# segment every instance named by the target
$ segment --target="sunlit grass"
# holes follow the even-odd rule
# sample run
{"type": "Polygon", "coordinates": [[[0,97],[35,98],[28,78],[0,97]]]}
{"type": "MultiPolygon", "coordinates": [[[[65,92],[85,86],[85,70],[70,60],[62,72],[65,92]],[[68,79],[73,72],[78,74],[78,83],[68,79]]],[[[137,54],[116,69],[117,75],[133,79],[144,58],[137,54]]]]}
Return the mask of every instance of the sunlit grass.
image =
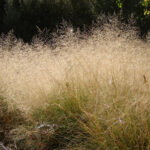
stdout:
{"type": "Polygon", "coordinates": [[[33,45],[24,44],[18,41],[10,46],[7,42],[7,39],[1,43],[0,72],[0,78],[2,93],[11,111],[17,109],[24,120],[28,120],[28,123],[20,123],[19,126],[26,133],[22,140],[17,140],[18,148],[25,147],[24,149],[68,149],[78,149],[119,150],[150,149],[150,91],[149,87],[150,77],[150,56],[149,41],[145,42],[138,39],[132,30],[124,32],[114,27],[111,29],[106,27],[105,30],[94,29],[92,36],[81,38],[79,34],[69,33],[64,38],[58,37],[57,47],[53,50],[49,44],[42,45],[42,41],[34,41],[33,45]],[[46,129],[38,127],[45,123],[46,129]]]}

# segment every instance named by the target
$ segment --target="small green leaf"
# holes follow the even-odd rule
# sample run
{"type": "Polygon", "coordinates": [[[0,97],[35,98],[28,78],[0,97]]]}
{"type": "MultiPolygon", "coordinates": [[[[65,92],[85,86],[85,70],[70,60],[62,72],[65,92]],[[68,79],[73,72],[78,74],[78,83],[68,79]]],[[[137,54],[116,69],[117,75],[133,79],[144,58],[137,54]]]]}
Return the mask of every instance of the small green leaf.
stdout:
{"type": "Polygon", "coordinates": [[[122,1],[120,0],[116,0],[117,6],[120,8],[122,8],[122,1]]]}

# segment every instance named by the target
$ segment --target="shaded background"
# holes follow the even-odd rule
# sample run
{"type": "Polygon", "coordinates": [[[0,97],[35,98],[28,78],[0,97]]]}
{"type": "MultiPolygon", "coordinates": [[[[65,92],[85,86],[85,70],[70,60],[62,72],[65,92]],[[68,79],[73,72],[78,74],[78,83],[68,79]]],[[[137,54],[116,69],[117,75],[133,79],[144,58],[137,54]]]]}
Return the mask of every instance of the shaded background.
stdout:
{"type": "Polygon", "coordinates": [[[150,1],[148,0],[91,0],[0,0],[0,33],[8,33],[12,28],[17,38],[22,38],[25,42],[29,42],[32,38],[32,37],[38,33],[37,26],[42,30],[46,27],[50,32],[54,32],[59,25],[64,20],[70,23],[75,29],[80,27],[81,31],[86,28],[86,29],[90,29],[92,22],[95,22],[102,14],[109,15],[117,14],[119,19],[123,22],[128,24],[131,17],[136,21],[134,25],[140,29],[140,36],[144,38],[149,30],[150,28],[150,13],[149,15],[150,1]]]}

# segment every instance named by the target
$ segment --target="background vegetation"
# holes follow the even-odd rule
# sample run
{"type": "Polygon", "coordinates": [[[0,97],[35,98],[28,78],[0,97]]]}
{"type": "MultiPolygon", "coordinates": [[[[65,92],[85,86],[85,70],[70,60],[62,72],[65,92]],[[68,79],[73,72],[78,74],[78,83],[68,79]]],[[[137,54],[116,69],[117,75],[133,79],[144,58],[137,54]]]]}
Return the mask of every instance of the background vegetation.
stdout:
{"type": "Polygon", "coordinates": [[[134,25],[139,27],[140,31],[140,35],[144,37],[146,36],[147,32],[150,28],[150,16],[149,11],[150,5],[150,1],[148,0],[109,0],[1,0],[0,3],[0,33],[5,32],[6,34],[9,30],[13,29],[16,36],[22,38],[26,41],[30,41],[33,36],[38,32],[37,28],[38,26],[41,30],[45,28],[49,29],[50,32],[55,31],[57,25],[59,28],[60,23],[64,20],[72,24],[74,28],[80,28],[80,30],[89,29],[91,24],[95,21],[103,14],[107,15],[111,15],[115,13],[118,14],[119,19],[126,23],[130,23],[131,17],[135,21],[134,25]]]}

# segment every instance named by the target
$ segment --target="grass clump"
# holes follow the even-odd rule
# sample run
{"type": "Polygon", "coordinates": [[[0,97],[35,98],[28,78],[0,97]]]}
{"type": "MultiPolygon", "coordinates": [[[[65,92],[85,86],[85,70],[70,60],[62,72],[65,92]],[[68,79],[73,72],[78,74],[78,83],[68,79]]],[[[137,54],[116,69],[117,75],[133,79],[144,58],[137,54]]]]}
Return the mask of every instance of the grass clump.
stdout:
{"type": "Polygon", "coordinates": [[[148,137],[149,129],[149,115],[149,105],[147,102],[147,106],[143,106],[143,98],[137,97],[140,92],[146,94],[144,90],[135,89],[132,87],[126,85],[115,89],[114,85],[108,85],[108,87],[99,88],[96,97],[94,96],[94,92],[92,88],[87,88],[84,90],[80,89],[78,92],[74,93],[76,89],[65,90],[65,84],[63,88],[64,89],[63,93],[55,95],[56,96],[48,98],[47,106],[43,109],[36,110],[33,114],[35,120],[45,122],[49,124],[54,124],[56,127],[54,132],[50,139],[45,143],[47,148],[59,148],[57,149],[75,147],[79,145],[84,149],[119,149],[149,149],[149,135],[148,137]],[[90,93],[86,89],[93,91],[90,93]],[[103,92],[103,95],[99,94],[103,92]]]}
{"type": "Polygon", "coordinates": [[[2,87],[6,90],[1,96],[6,98],[1,99],[1,118],[0,127],[6,127],[8,123],[12,127],[9,131],[9,136],[13,142],[16,142],[16,149],[31,150],[45,150],[61,149],[80,150],[84,149],[91,150],[95,149],[100,150],[125,150],[150,149],[150,140],[149,136],[150,128],[150,112],[149,107],[150,91],[149,87],[150,77],[149,67],[150,63],[150,59],[149,42],[139,40],[133,30],[127,31],[127,29],[124,31],[114,27],[106,25],[104,29],[95,28],[90,36],[80,35],[80,33],[73,33],[65,34],[61,37],[54,39],[56,43],[56,47],[52,50],[51,45],[42,43],[36,39],[32,45],[25,44],[18,40],[13,44],[7,44],[7,39],[3,40],[0,50],[0,64],[1,70],[0,75],[2,82],[2,87]],[[13,111],[6,106],[15,106],[13,111]]]}
{"type": "MultiPolygon", "coordinates": [[[[15,148],[15,146],[14,142],[18,142],[13,139],[13,138],[19,135],[18,134],[17,132],[12,132],[15,130],[17,131],[18,129],[16,128],[20,128],[23,124],[25,127],[26,123],[24,116],[23,116],[21,111],[15,106],[12,108],[11,109],[6,99],[2,96],[0,98],[0,141],[4,143],[3,144],[12,147],[10,148],[15,148]]],[[[20,143],[20,140],[18,136],[18,140],[20,143]]],[[[22,134],[24,133],[19,133],[22,134]]]]}

